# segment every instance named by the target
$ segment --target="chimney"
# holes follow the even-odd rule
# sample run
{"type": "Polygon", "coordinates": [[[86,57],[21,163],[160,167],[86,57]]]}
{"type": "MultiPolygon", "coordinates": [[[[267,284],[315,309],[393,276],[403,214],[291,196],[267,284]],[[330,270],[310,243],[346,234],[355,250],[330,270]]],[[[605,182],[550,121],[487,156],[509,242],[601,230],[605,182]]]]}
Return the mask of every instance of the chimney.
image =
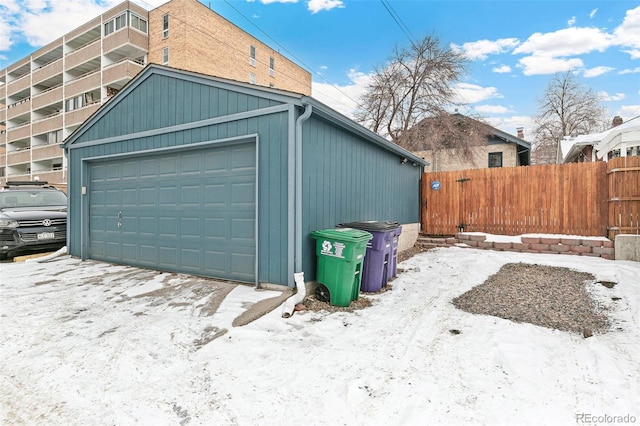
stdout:
{"type": "Polygon", "coordinates": [[[517,137],[521,139],[524,139],[524,136],[523,127],[519,127],[515,130],[517,130],[517,137]]]}
{"type": "Polygon", "coordinates": [[[615,127],[620,125],[623,124],[623,120],[620,116],[616,116],[613,118],[612,127],[615,127]]]}

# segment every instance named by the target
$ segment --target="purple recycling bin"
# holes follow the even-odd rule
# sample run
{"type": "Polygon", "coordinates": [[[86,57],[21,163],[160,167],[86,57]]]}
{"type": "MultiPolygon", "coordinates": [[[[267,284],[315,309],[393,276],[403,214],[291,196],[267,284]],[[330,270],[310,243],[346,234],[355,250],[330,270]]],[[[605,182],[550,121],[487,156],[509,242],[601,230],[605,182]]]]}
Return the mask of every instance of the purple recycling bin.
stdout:
{"type": "Polygon", "coordinates": [[[399,237],[402,231],[402,227],[398,226],[392,233],[391,248],[391,255],[389,261],[389,265],[387,268],[387,281],[388,281],[397,276],[397,265],[398,247],[398,243],[399,237]]]}
{"type": "Polygon", "coordinates": [[[369,221],[367,222],[353,222],[337,225],[340,227],[345,227],[364,230],[372,234],[374,236],[367,244],[366,254],[363,262],[361,282],[361,291],[368,292],[378,292],[386,285],[389,278],[395,276],[396,270],[393,262],[397,263],[397,237],[400,226],[397,222],[381,222],[369,221]]]}

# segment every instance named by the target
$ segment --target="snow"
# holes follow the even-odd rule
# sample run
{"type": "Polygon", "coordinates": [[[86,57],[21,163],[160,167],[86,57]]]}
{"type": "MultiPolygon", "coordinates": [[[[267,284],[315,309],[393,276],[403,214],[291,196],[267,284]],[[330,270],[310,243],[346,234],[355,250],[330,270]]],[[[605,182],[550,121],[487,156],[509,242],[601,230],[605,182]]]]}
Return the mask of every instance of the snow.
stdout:
{"type": "Polygon", "coordinates": [[[207,296],[189,287],[189,277],[64,257],[45,263],[1,263],[0,272],[0,424],[51,425],[115,424],[120,425],[538,425],[584,424],[585,416],[623,416],[640,421],[640,263],[587,257],[489,251],[451,247],[424,252],[398,265],[404,270],[392,283],[392,290],[372,296],[373,306],[353,313],[299,312],[284,320],[280,307],[244,327],[232,327],[232,320],[254,303],[281,294],[240,285],[231,291],[212,317],[202,313],[207,296]],[[596,279],[617,282],[612,289],[593,283],[587,288],[614,323],[610,332],[585,339],[580,335],[463,312],[453,306],[450,300],[479,284],[510,261],[567,267],[593,274],[596,279]]]}

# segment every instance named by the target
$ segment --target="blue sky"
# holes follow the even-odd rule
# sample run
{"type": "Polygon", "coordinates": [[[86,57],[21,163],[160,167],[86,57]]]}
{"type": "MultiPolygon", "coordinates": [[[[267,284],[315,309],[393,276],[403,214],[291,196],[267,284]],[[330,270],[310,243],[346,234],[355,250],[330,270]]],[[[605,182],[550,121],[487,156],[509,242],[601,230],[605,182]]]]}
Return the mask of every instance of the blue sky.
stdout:
{"type": "MultiPolygon", "coordinates": [[[[469,59],[469,72],[456,91],[469,104],[459,112],[481,115],[496,127],[514,135],[518,126],[531,131],[537,106],[536,99],[541,97],[550,79],[558,72],[573,71],[579,81],[601,95],[610,116],[620,115],[625,121],[640,114],[640,1],[586,0],[525,1],[435,0],[205,0],[201,1],[227,19],[308,69],[313,75],[313,96],[346,115],[350,115],[375,66],[383,66],[394,46],[409,46],[411,38],[420,39],[427,35],[437,36],[443,44],[463,52],[469,59]]],[[[0,69],[27,55],[32,51],[122,1],[118,0],[0,0],[0,69]]],[[[133,0],[144,7],[151,8],[166,2],[161,0],[133,0]]]]}

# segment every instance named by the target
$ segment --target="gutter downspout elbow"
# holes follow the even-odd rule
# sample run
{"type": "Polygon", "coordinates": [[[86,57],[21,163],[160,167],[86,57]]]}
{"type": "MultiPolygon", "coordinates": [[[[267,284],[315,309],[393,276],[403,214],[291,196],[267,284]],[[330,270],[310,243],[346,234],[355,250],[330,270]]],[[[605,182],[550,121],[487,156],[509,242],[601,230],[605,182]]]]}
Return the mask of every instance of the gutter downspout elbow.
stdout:
{"type": "Polygon", "coordinates": [[[294,278],[296,286],[296,293],[287,299],[284,304],[282,312],[282,318],[290,318],[293,314],[296,305],[302,302],[306,296],[306,288],[304,280],[304,275],[303,271],[298,273],[294,273],[294,278]]]}

